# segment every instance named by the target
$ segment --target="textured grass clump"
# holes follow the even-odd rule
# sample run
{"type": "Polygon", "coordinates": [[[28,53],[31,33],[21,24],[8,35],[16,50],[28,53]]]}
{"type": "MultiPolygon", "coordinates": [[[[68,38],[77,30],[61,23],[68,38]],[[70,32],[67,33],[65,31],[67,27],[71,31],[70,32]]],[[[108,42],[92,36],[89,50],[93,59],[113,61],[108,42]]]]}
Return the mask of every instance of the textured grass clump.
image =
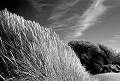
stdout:
{"type": "Polygon", "coordinates": [[[52,29],[48,29],[40,26],[38,23],[27,20],[24,19],[24,18],[8,12],[9,11],[5,10],[0,12],[0,65],[0,78],[6,81],[52,81],[93,81],[92,77],[90,80],[88,73],[85,70],[83,66],[81,64],[79,60],[71,49],[71,48],[64,44],[55,33],[55,32],[52,31],[52,29]]]}

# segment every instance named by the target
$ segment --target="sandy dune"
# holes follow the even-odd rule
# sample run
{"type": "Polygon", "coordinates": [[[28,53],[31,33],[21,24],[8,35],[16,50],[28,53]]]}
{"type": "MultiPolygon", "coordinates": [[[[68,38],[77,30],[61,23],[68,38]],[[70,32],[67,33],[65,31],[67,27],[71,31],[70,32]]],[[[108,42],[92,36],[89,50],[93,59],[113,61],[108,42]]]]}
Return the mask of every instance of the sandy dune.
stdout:
{"type": "Polygon", "coordinates": [[[98,78],[99,81],[120,81],[120,73],[106,73],[102,74],[96,75],[93,77],[98,78]]]}

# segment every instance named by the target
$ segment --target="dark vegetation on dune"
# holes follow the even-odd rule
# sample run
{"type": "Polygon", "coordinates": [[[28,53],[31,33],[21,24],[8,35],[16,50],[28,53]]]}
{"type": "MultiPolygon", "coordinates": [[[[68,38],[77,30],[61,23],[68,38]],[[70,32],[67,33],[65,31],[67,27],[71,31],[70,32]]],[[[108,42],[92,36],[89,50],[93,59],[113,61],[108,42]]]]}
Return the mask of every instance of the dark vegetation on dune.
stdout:
{"type": "Polygon", "coordinates": [[[105,73],[112,72],[116,72],[114,73],[120,72],[120,59],[119,55],[115,55],[117,54],[110,48],[108,48],[108,47],[101,44],[95,44],[91,42],[87,41],[70,41],[68,44],[74,51],[79,58],[83,66],[85,66],[86,70],[90,72],[90,73],[94,75],[95,74],[105,73]]]}

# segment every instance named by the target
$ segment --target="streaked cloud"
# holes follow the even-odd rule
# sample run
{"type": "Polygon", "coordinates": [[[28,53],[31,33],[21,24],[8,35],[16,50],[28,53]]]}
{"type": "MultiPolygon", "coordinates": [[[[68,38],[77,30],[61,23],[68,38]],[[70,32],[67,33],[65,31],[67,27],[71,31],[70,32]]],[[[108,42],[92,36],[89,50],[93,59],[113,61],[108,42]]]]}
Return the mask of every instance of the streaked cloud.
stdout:
{"type": "Polygon", "coordinates": [[[120,39],[120,35],[114,35],[113,38],[120,39]]]}
{"type": "Polygon", "coordinates": [[[96,23],[99,18],[102,14],[104,14],[107,9],[107,8],[104,4],[103,6],[103,2],[106,0],[94,0],[93,4],[91,4],[91,5],[85,12],[82,16],[83,17],[79,17],[81,18],[77,21],[76,28],[76,30],[73,35],[75,37],[81,36],[84,30],[85,31],[86,30],[96,23]]]}
{"type": "Polygon", "coordinates": [[[71,0],[68,2],[64,2],[64,4],[58,6],[53,13],[49,19],[49,20],[53,20],[54,22],[54,24],[53,22],[51,26],[54,30],[55,28],[55,31],[67,32],[69,34],[67,35],[66,36],[67,40],[69,38],[76,38],[84,34],[83,33],[83,32],[91,27],[95,24],[106,11],[107,9],[108,8],[104,5],[103,4],[105,0],[88,0],[90,1],[86,0],[71,0]],[[82,2],[84,2],[84,5],[83,6],[73,7],[77,5],[82,5],[82,2]],[[70,13],[70,17],[69,15],[70,13]]]}

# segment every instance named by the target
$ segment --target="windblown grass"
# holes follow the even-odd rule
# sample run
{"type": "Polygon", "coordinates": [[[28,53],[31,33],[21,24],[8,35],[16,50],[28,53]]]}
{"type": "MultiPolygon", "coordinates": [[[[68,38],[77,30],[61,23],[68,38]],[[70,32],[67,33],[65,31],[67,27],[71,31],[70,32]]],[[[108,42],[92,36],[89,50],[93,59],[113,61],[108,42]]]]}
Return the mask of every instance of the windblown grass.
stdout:
{"type": "Polygon", "coordinates": [[[64,44],[55,33],[55,32],[52,31],[52,29],[48,29],[41,26],[37,23],[33,21],[25,20],[24,18],[11,13],[6,10],[0,12],[0,61],[2,65],[0,67],[0,74],[1,78],[5,80],[5,81],[9,80],[16,81],[93,81],[92,77],[90,80],[89,75],[81,64],[79,60],[71,49],[71,48],[64,44]]]}

